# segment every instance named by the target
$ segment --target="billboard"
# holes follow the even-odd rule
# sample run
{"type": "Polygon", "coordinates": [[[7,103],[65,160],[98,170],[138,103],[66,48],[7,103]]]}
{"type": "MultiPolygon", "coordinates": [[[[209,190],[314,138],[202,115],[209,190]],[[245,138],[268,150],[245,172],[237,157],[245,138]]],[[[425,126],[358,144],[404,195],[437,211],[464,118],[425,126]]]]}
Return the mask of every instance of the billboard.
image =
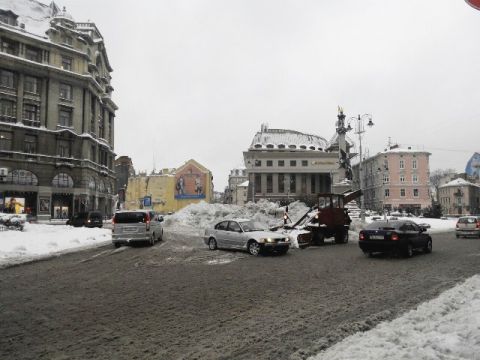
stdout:
{"type": "Polygon", "coordinates": [[[25,198],[13,197],[5,197],[5,211],[8,213],[21,214],[25,212],[25,198]]]}
{"type": "Polygon", "coordinates": [[[187,164],[182,170],[176,173],[175,178],[175,199],[202,199],[206,198],[205,192],[206,182],[206,174],[192,164],[187,164]]]}

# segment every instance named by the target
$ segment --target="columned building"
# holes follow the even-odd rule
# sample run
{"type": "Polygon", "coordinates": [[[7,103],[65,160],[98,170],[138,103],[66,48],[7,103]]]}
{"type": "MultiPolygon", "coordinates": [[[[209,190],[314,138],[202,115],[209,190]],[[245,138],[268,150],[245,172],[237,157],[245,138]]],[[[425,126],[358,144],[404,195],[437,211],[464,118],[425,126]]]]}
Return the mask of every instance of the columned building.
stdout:
{"type": "Polygon", "coordinates": [[[115,181],[114,162],[114,128],[116,105],[112,100],[111,72],[113,71],[108,58],[103,37],[93,22],[77,22],[63,9],[58,8],[54,2],[46,5],[34,0],[16,0],[11,2],[3,2],[0,11],[0,211],[14,209],[6,205],[15,202],[20,204],[16,211],[30,213],[41,219],[66,218],[79,211],[97,209],[106,215],[112,214],[115,181]]]}
{"type": "MultiPolygon", "coordinates": [[[[400,210],[415,213],[420,213],[420,210],[431,206],[429,158],[431,154],[425,151],[419,151],[409,148],[403,149],[395,145],[384,151],[366,159],[363,159],[362,164],[364,203],[366,209],[380,211],[400,210]]],[[[353,185],[354,189],[360,189],[359,163],[353,166],[353,185]]]]}
{"type": "Polygon", "coordinates": [[[269,129],[266,125],[262,125],[261,131],[256,133],[248,150],[244,152],[244,160],[248,178],[248,201],[257,201],[261,199],[266,199],[286,204],[296,200],[301,200],[309,204],[313,204],[317,202],[316,194],[324,192],[332,192],[332,182],[338,181],[339,157],[338,151],[330,151],[332,145],[320,136],[302,133],[297,131],[281,129],[269,129]]]}

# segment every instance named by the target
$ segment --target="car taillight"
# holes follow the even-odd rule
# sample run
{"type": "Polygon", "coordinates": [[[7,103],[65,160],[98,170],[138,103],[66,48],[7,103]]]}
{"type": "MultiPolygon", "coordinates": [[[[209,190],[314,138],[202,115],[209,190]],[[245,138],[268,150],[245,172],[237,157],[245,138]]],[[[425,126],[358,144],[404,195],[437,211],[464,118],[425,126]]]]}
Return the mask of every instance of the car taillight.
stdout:
{"type": "Polygon", "coordinates": [[[398,234],[394,233],[391,235],[391,240],[394,241],[398,241],[399,239],[399,238],[398,234]]]}
{"type": "Polygon", "coordinates": [[[476,223],[476,228],[480,228],[480,221],[476,223]]]}
{"type": "Polygon", "coordinates": [[[148,213],[147,212],[145,220],[146,224],[146,230],[147,232],[150,228],[150,217],[148,213]]]}
{"type": "Polygon", "coordinates": [[[365,240],[365,236],[363,232],[360,232],[359,235],[359,239],[360,241],[365,240]]]}

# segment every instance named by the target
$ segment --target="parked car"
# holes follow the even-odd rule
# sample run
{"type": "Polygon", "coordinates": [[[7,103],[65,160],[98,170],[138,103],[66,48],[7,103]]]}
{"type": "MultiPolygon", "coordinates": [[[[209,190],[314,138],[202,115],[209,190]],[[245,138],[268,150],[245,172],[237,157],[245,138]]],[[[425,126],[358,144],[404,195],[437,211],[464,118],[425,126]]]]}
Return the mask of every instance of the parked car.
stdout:
{"type": "Polygon", "coordinates": [[[92,227],[97,227],[101,228],[103,225],[103,218],[102,214],[98,211],[89,211],[87,212],[80,212],[76,214],[68,220],[67,220],[66,224],[76,227],[80,227],[84,226],[94,228],[92,227]]]}
{"type": "Polygon", "coordinates": [[[456,237],[458,238],[461,236],[465,237],[469,236],[480,237],[480,218],[476,216],[464,216],[459,218],[456,224],[456,230],[455,228],[456,237]]]}
{"type": "Polygon", "coordinates": [[[390,220],[388,221],[376,221],[366,226],[367,227],[359,232],[359,246],[364,253],[370,256],[376,252],[393,252],[400,253],[407,257],[411,257],[415,249],[422,249],[426,254],[432,251],[432,237],[427,233],[425,228],[418,225],[414,222],[409,220],[390,220]]]}
{"type": "Polygon", "coordinates": [[[252,255],[256,256],[266,251],[274,251],[281,254],[287,253],[290,245],[290,239],[282,234],[268,231],[264,225],[247,219],[233,219],[219,222],[213,228],[205,230],[204,241],[210,250],[216,250],[217,248],[230,249],[246,250],[252,255]]]}
{"type": "Polygon", "coordinates": [[[154,245],[155,242],[163,239],[163,216],[156,214],[153,210],[126,210],[116,212],[112,220],[112,242],[115,247],[119,247],[123,244],[142,242],[154,245]]]}

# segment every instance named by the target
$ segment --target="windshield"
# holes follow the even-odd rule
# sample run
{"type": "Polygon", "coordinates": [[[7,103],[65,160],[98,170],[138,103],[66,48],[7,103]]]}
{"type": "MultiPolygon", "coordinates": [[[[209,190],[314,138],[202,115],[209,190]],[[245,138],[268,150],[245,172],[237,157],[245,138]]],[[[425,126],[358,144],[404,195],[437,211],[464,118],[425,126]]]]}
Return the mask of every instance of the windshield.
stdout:
{"type": "Polygon", "coordinates": [[[397,221],[375,221],[375,222],[368,224],[365,228],[365,230],[389,230],[398,229],[399,227],[402,223],[401,223],[397,221]]]}
{"type": "Polygon", "coordinates": [[[245,221],[243,222],[239,222],[239,223],[242,228],[244,232],[255,231],[262,231],[269,228],[266,225],[258,222],[250,221],[245,221]]]}

